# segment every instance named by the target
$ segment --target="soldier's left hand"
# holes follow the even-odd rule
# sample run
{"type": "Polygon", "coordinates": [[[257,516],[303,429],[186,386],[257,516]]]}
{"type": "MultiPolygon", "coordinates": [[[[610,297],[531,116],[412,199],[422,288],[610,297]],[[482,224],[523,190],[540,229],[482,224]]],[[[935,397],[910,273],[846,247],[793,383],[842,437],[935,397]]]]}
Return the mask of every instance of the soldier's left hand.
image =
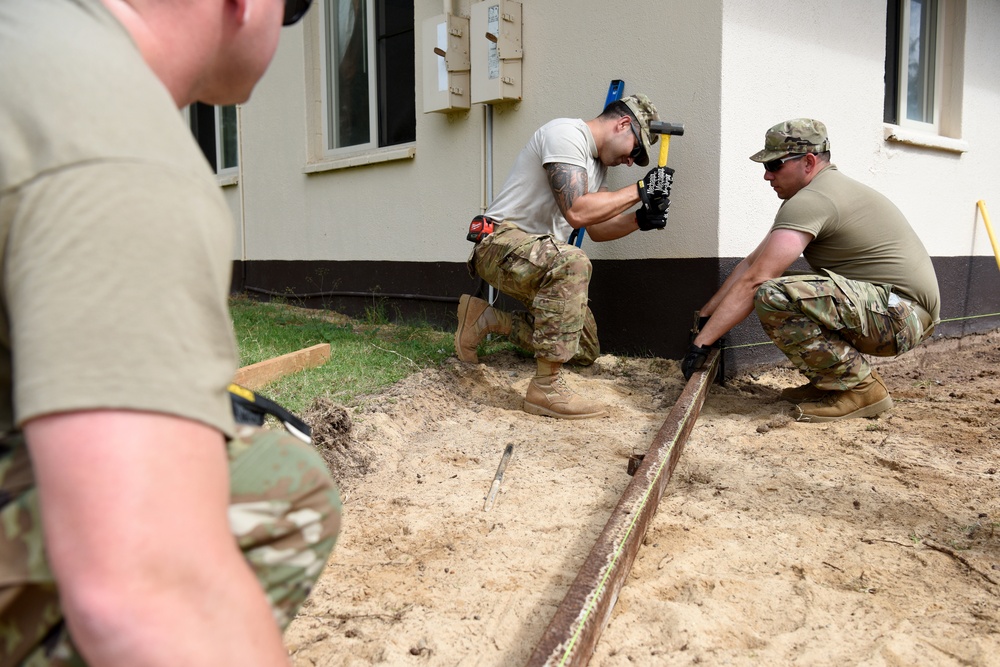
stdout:
{"type": "MultiPolygon", "coordinates": [[[[636,221],[640,230],[646,231],[665,228],[667,220],[667,212],[658,213],[649,209],[645,205],[635,211],[636,221]]],[[[669,200],[666,205],[669,206],[669,200]]]]}

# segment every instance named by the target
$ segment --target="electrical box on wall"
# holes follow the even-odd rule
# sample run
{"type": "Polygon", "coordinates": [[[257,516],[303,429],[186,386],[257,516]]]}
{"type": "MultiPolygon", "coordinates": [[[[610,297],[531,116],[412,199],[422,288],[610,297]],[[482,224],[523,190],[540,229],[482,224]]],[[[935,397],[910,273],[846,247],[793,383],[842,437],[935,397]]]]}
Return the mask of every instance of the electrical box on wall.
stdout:
{"type": "Polygon", "coordinates": [[[424,51],[422,55],[424,113],[470,109],[470,35],[468,18],[447,14],[443,14],[423,20],[422,31],[424,51]]]}
{"type": "Polygon", "coordinates": [[[522,91],[522,3],[509,0],[488,0],[471,5],[470,34],[472,66],[471,75],[471,103],[493,103],[521,99],[522,91]]]}

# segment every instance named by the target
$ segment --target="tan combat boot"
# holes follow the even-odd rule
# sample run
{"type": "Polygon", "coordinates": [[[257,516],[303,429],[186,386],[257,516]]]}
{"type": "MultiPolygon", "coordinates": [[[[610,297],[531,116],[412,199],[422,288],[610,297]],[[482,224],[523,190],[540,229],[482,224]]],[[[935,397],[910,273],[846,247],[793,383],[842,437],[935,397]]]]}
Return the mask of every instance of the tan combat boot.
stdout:
{"type": "Polygon", "coordinates": [[[468,295],[461,295],[458,309],[458,328],[456,332],[454,342],[456,354],[461,361],[468,363],[478,363],[477,346],[487,334],[493,333],[508,335],[511,330],[511,318],[509,314],[492,307],[484,300],[468,295]]]}
{"type": "Polygon", "coordinates": [[[570,389],[559,373],[561,364],[538,359],[538,372],[529,384],[523,404],[523,410],[531,414],[566,419],[586,419],[606,416],[607,412],[603,407],[578,395],[570,389]]]}
{"type": "Polygon", "coordinates": [[[793,403],[812,402],[820,400],[830,393],[828,390],[824,390],[817,387],[810,382],[808,382],[800,386],[782,389],[780,393],[780,398],[793,403]]]}
{"type": "Polygon", "coordinates": [[[882,379],[873,368],[870,376],[851,389],[844,391],[833,391],[819,401],[802,403],[797,406],[796,421],[811,422],[824,422],[863,417],[872,417],[892,407],[893,402],[882,379]]]}

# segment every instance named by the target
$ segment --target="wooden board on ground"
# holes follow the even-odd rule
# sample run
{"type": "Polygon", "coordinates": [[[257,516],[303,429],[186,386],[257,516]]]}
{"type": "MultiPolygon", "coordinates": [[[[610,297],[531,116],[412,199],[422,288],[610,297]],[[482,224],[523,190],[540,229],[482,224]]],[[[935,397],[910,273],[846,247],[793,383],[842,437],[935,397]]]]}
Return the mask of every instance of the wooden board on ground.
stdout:
{"type": "Polygon", "coordinates": [[[243,367],[238,370],[234,379],[235,383],[253,390],[259,389],[267,384],[292,373],[321,365],[329,359],[331,351],[328,343],[314,345],[304,349],[243,367]]]}

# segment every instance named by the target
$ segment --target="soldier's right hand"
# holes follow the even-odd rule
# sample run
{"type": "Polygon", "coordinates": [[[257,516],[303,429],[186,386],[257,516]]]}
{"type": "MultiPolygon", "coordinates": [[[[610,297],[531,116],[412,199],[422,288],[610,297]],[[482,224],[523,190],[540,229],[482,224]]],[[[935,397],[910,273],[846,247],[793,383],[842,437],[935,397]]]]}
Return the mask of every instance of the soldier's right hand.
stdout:
{"type": "Polygon", "coordinates": [[[709,346],[699,346],[693,343],[689,347],[688,351],[681,363],[681,368],[683,375],[686,380],[690,379],[694,372],[702,369],[712,348],[709,346]]]}
{"type": "Polygon", "coordinates": [[[638,191],[641,202],[652,212],[666,213],[668,207],[674,171],[671,167],[653,167],[645,177],[637,182],[638,191]]]}

